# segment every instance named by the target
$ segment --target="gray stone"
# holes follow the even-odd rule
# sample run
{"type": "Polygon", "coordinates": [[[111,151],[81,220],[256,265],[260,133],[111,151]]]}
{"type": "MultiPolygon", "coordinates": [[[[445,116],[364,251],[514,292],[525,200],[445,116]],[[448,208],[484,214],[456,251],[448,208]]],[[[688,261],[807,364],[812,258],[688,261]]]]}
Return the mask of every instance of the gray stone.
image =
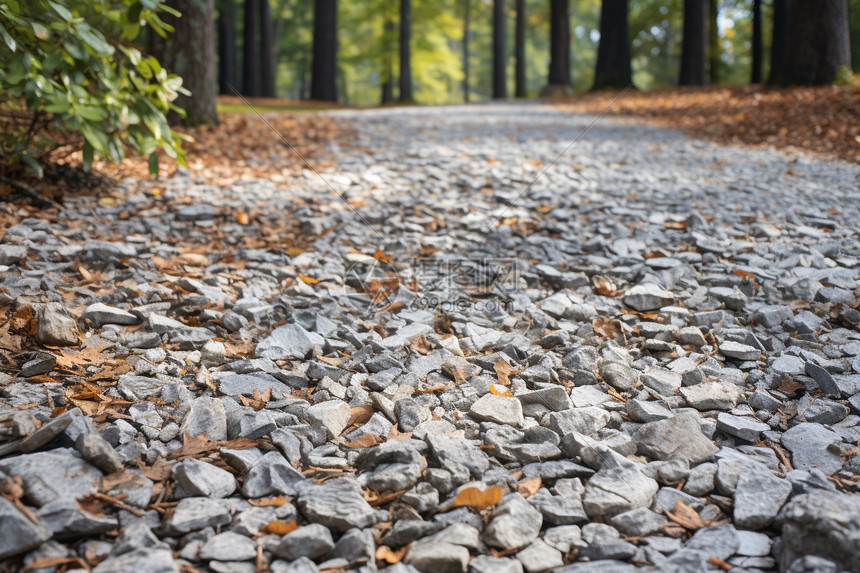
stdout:
{"type": "Polygon", "coordinates": [[[548,426],[557,434],[561,436],[566,435],[572,432],[576,432],[587,435],[593,434],[606,426],[609,421],[610,417],[608,412],[602,408],[598,407],[586,407],[582,408],[573,408],[560,412],[555,412],[551,413],[547,416],[548,426]]]}
{"type": "Polygon", "coordinates": [[[762,432],[769,431],[770,427],[754,418],[742,416],[737,416],[724,412],[720,412],[717,417],[717,429],[728,434],[750,442],[757,440],[762,432]]]}
{"type": "Polygon", "coordinates": [[[0,529],[3,533],[0,537],[0,559],[6,559],[28,551],[51,539],[53,534],[51,530],[40,523],[34,523],[7,499],[0,497],[0,529]]]}
{"type": "Polygon", "coordinates": [[[287,385],[281,382],[271,375],[260,372],[250,374],[219,373],[219,375],[213,375],[213,380],[217,381],[219,391],[229,396],[253,396],[255,390],[261,393],[271,390],[272,399],[280,399],[284,393],[291,394],[291,389],[287,385]]]}
{"type": "Polygon", "coordinates": [[[117,385],[117,389],[127,400],[134,401],[142,401],[149,397],[159,396],[162,392],[164,385],[162,381],[155,378],[130,374],[124,374],[119,377],[117,385]]]}
{"type": "Polygon", "coordinates": [[[784,506],[778,517],[777,523],[781,526],[783,541],[780,545],[779,560],[781,569],[786,570],[796,559],[806,556],[818,556],[825,557],[838,565],[838,570],[857,571],[860,560],[860,500],[857,496],[829,491],[821,490],[813,493],[797,495],[784,506]]]}
{"type": "Polygon", "coordinates": [[[112,552],[113,557],[137,550],[154,548],[155,549],[169,549],[168,545],[157,538],[146,523],[141,520],[124,526],[122,531],[112,552]]]}
{"type": "Polygon", "coordinates": [[[227,425],[226,412],[222,400],[211,397],[199,397],[191,401],[189,408],[180,427],[180,433],[187,434],[191,437],[197,437],[205,433],[209,439],[217,441],[227,440],[227,425]]]}
{"type": "Polygon", "coordinates": [[[82,511],[77,502],[66,498],[59,498],[41,507],[37,513],[39,522],[50,529],[56,539],[65,539],[99,534],[116,529],[118,524],[116,517],[109,515],[96,515],[82,511]]]}
{"type": "Polygon", "coordinates": [[[284,325],[277,328],[266,338],[258,343],[255,351],[257,356],[277,360],[286,358],[295,359],[303,359],[316,347],[323,347],[325,342],[323,338],[317,334],[305,330],[302,326],[293,323],[284,325]]]}
{"type": "Polygon", "coordinates": [[[140,549],[117,556],[109,558],[97,565],[91,572],[96,573],[127,573],[131,571],[144,571],[148,573],[179,573],[180,569],[174,562],[171,551],[167,549],[140,549]]]}
{"type": "Polygon", "coordinates": [[[412,545],[404,557],[404,563],[412,566],[423,573],[466,573],[470,557],[469,550],[465,547],[448,543],[425,543],[419,542],[412,545]]]}
{"type": "Polygon", "coordinates": [[[541,405],[551,411],[563,411],[572,407],[570,399],[564,388],[560,386],[550,386],[552,387],[543,388],[530,392],[521,393],[516,396],[523,406],[534,404],[541,405]]]}
{"type": "Polygon", "coordinates": [[[637,285],[626,291],[623,298],[624,303],[631,308],[641,312],[645,312],[658,309],[673,304],[675,297],[672,293],[653,283],[644,283],[646,284],[637,285]]]}
{"type": "Polygon", "coordinates": [[[629,416],[636,422],[645,423],[668,419],[673,416],[673,412],[666,407],[655,402],[632,399],[627,401],[626,406],[626,410],[629,416]]]}
{"type": "Polygon", "coordinates": [[[754,361],[759,359],[761,352],[757,349],[751,346],[731,341],[724,341],[719,347],[720,353],[729,358],[744,361],[754,361]]]}
{"type": "Polygon", "coordinates": [[[792,483],[763,472],[743,473],[739,477],[734,497],[733,515],[735,526],[742,528],[756,530],[765,528],[771,524],[790,495],[792,490],[792,483]]]}
{"type": "Polygon", "coordinates": [[[474,444],[461,438],[456,438],[433,436],[428,435],[425,440],[429,447],[432,457],[440,467],[454,473],[461,472],[464,468],[474,479],[480,479],[490,466],[487,456],[474,444]]]}
{"type": "Polygon", "coordinates": [[[528,573],[538,573],[564,564],[561,552],[546,543],[541,539],[537,539],[527,547],[516,554],[516,558],[521,562],[524,570],[528,573]]]}
{"type": "Polygon", "coordinates": [[[73,420],[74,416],[81,416],[81,411],[77,408],[73,410],[65,412],[47,422],[37,430],[21,441],[18,449],[24,453],[30,453],[42,447],[50,442],[66,430],[73,420]]]}
{"type": "Polygon", "coordinates": [[[412,443],[404,441],[390,441],[363,450],[356,459],[355,466],[363,470],[373,470],[359,476],[359,482],[377,492],[398,491],[408,489],[416,485],[427,466],[426,460],[412,443]]]}
{"type": "Polygon", "coordinates": [[[355,480],[347,478],[337,478],[318,484],[314,484],[303,488],[298,497],[297,504],[300,510],[311,523],[320,523],[325,526],[336,531],[345,531],[352,528],[364,529],[373,525],[379,521],[379,517],[376,512],[365,500],[360,487],[355,480]]]}
{"type": "Polygon", "coordinates": [[[106,324],[129,325],[136,325],[140,320],[138,316],[126,311],[100,303],[94,303],[86,308],[81,315],[82,318],[90,320],[96,327],[100,327],[106,324]]]}
{"type": "Polygon", "coordinates": [[[331,533],[325,526],[318,524],[311,524],[299,528],[283,537],[273,552],[278,556],[291,561],[304,557],[315,560],[327,555],[334,549],[335,545],[331,533]]]}
{"type": "Polygon", "coordinates": [[[705,496],[713,491],[715,484],[714,480],[718,469],[717,464],[711,463],[704,463],[698,465],[692,469],[682,489],[683,492],[698,497],[705,496]]]}
{"type": "Polygon", "coordinates": [[[487,555],[480,555],[469,563],[468,573],[523,573],[523,568],[521,562],[515,559],[508,558],[494,557],[487,555]]]}
{"type": "Polygon", "coordinates": [[[781,445],[791,452],[792,464],[795,469],[818,469],[826,475],[832,475],[841,469],[843,464],[843,457],[837,452],[831,451],[829,445],[841,442],[840,436],[834,432],[817,423],[806,422],[796,425],[783,434],[780,439],[781,445]]]}
{"type": "Polygon", "coordinates": [[[632,537],[639,537],[661,531],[663,525],[667,524],[668,520],[663,516],[654,512],[649,509],[644,507],[640,507],[617,515],[609,519],[609,523],[625,536],[632,537]]]}
{"type": "Polygon", "coordinates": [[[249,498],[257,498],[276,494],[295,495],[306,478],[297,470],[277,451],[269,451],[261,457],[254,459],[244,473],[244,482],[242,488],[242,494],[249,498]]]}
{"type": "Polygon", "coordinates": [[[606,518],[640,507],[649,507],[658,489],[658,485],[656,481],[644,475],[636,465],[610,450],[606,455],[600,470],[590,478],[585,488],[585,493],[583,497],[583,506],[589,517],[602,516],[606,518]]]}
{"type": "Polygon", "coordinates": [[[76,500],[97,491],[102,474],[96,467],[81,459],[76,451],[70,448],[59,448],[48,451],[39,452],[0,459],[0,470],[10,476],[20,476],[23,481],[25,497],[30,503],[39,507],[58,498],[65,498],[76,500]]]}
{"type": "Polygon", "coordinates": [[[46,303],[38,309],[38,329],[36,337],[39,343],[50,346],[76,346],[80,343],[76,321],[65,311],[60,303],[46,303]]]}
{"type": "Polygon", "coordinates": [[[522,427],[524,423],[523,411],[521,403],[518,399],[513,397],[499,396],[491,394],[486,394],[470,406],[469,414],[474,418],[480,421],[486,421],[518,427],[522,427]]]}
{"type": "Polygon", "coordinates": [[[814,379],[818,385],[819,390],[827,396],[834,398],[838,398],[842,397],[842,393],[838,385],[831,374],[823,368],[811,362],[805,363],[805,373],[814,379]]]}
{"type": "Polygon", "coordinates": [[[208,463],[194,458],[187,458],[172,467],[172,471],[178,487],[175,497],[199,497],[222,498],[229,496],[236,488],[236,480],[230,472],[208,463]]]}
{"type": "Polygon", "coordinates": [[[199,551],[199,559],[219,561],[248,561],[254,559],[257,554],[254,542],[250,539],[242,535],[229,531],[215,535],[203,544],[199,551]]]}
{"type": "Polygon", "coordinates": [[[690,549],[698,551],[704,554],[707,559],[713,557],[725,561],[735,553],[739,545],[737,534],[734,527],[730,525],[717,525],[699,529],[685,545],[686,549],[690,549]]]}
{"type": "Polygon", "coordinates": [[[224,502],[207,498],[186,498],[179,501],[167,524],[168,528],[179,533],[186,533],[210,527],[216,527],[228,524],[230,520],[230,513],[228,507],[224,502]]]}
{"type": "Polygon", "coordinates": [[[75,442],[75,446],[83,458],[91,463],[106,474],[110,474],[119,471],[125,466],[122,458],[116,451],[98,432],[92,431],[87,431],[80,434],[75,442]]]}
{"type": "Polygon", "coordinates": [[[494,507],[492,517],[485,529],[483,535],[483,539],[486,544],[497,549],[506,550],[527,545],[537,538],[540,531],[543,520],[541,513],[532,507],[524,497],[517,493],[509,493],[494,507]]]}
{"type": "Polygon", "coordinates": [[[370,563],[375,560],[376,543],[372,529],[351,529],[341,536],[331,554],[331,557],[345,560],[350,563],[365,562],[370,563]]]}
{"type": "Polygon", "coordinates": [[[351,409],[347,403],[341,400],[331,400],[310,406],[305,412],[304,417],[312,426],[324,428],[330,439],[335,438],[341,434],[346,427],[351,417],[351,409]]]}
{"type": "Polygon", "coordinates": [[[16,265],[26,257],[28,253],[26,247],[17,245],[4,244],[0,246],[0,265],[7,266],[16,265]]]}
{"type": "Polygon", "coordinates": [[[739,388],[733,384],[715,383],[705,383],[693,386],[684,387],[680,389],[680,393],[689,405],[694,408],[701,411],[716,410],[729,410],[735,407],[741,392],[739,388]]]}
{"type": "Polygon", "coordinates": [[[619,362],[611,362],[603,364],[600,370],[601,378],[608,384],[618,390],[623,391],[634,389],[639,380],[639,373],[634,369],[626,364],[619,362]]]}
{"type": "Polygon", "coordinates": [[[669,419],[647,423],[638,430],[634,437],[639,453],[657,460],[669,460],[675,458],[684,459],[689,465],[695,465],[712,459],[717,450],[716,445],[702,433],[698,416],[691,411],[677,414],[669,419]]]}
{"type": "Polygon", "coordinates": [[[655,366],[650,368],[641,375],[641,382],[662,396],[671,396],[682,386],[682,378],[680,374],[664,368],[655,366]]]}

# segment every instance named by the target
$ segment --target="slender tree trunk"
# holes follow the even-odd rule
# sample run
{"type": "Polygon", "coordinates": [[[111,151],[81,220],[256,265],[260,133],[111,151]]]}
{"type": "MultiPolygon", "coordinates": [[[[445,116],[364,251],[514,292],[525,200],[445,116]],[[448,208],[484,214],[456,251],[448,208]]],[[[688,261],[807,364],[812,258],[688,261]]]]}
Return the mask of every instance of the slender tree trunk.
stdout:
{"type": "Polygon", "coordinates": [[[571,63],[570,50],[570,33],[569,0],[550,0],[550,58],[548,83],[550,87],[559,86],[565,89],[571,87],[570,67],[571,63]]]}
{"type": "Polygon", "coordinates": [[[632,74],[630,56],[628,22],[628,0],[603,0],[601,9],[600,32],[600,37],[593,89],[597,90],[610,87],[619,88],[624,88],[632,83],[632,74]]]}
{"type": "Polygon", "coordinates": [[[401,0],[400,27],[400,51],[399,102],[410,102],[414,101],[412,80],[411,63],[411,38],[412,16],[412,7],[411,0],[401,0]]]}
{"type": "Polygon", "coordinates": [[[242,94],[251,97],[256,97],[260,95],[261,79],[261,67],[258,37],[259,13],[259,5],[257,0],[245,0],[244,5],[243,52],[242,87],[242,94]]]}
{"type": "Polygon", "coordinates": [[[271,8],[268,0],[259,0],[260,26],[260,54],[261,58],[260,69],[261,73],[260,78],[260,84],[261,96],[271,98],[276,97],[276,69],[275,48],[273,40],[274,30],[271,15],[271,8]]]}
{"type": "Polygon", "coordinates": [[[526,4],[525,0],[516,0],[515,50],[515,97],[520,98],[527,98],[526,72],[526,4]]]}
{"type": "Polygon", "coordinates": [[[381,100],[381,104],[388,104],[394,102],[393,83],[393,57],[392,40],[394,33],[394,25],[390,17],[390,13],[386,13],[386,18],[384,26],[384,61],[382,73],[381,100]]]}
{"type": "Polygon", "coordinates": [[[337,45],[336,18],[337,4],[336,0],[315,0],[312,74],[311,85],[311,99],[323,101],[337,101],[337,70],[336,59],[337,45]]]}
{"type": "Polygon", "coordinates": [[[470,68],[469,61],[470,55],[469,42],[470,40],[471,0],[463,0],[464,9],[463,24],[462,60],[463,72],[463,92],[464,100],[467,104],[470,100],[470,68]]]}
{"type": "Polygon", "coordinates": [[[507,29],[505,0],[493,0],[493,89],[492,94],[494,99],[505,99],[507,96],[507,81],[506,77],[507,59],[506,34],[507,29]]]}
{"type": "Polygon", "coordinates": [[[708,73],[709,81],[712,85],[716,85],[720,83],[720,73],[721,51],[718,20],[719,14],[719,0],[709,0],[708,11],[708,73]]]}
{"type": "Polygon", "coordinates": [[[233,0],[220,0],[218,4],[218,17],[217,21],[218,29],[218,71],[219,93],[224,94],[234,95],[234,89],[239,89],[238,78],[235,15],[235,6],[233,0]]]}
{"type": "Polygon", "coordinates": [[[705,31],[706,21],[706,15],[705,0],[684,0],[684,20],[681,63],[679,85],[706,85],[706,76],[705,72],[706,66],[706,35],[705,31]]]}
{"type": "Polygon", "coordinates": [[[773,85],[782,83],[784,78],[787,46],[788,40],[788,15],[790,4],[790,0],[774,0],[771,54],[771,63],[768,83],[773,85]]]}
{"type": "Polygon", "coordinates": [[[762,83],[762,68],[763,58],[762,31],[762,4],[761,0],[754,0],[753,4],[752,27],[752,59],[751,84],[758,84],[762,83]]]}
{"type": "Polygon", "coordinates": [[[800,85],[820,85],[832,83],[842,68],[851,69],[850,38],[847,0],[824,0],[806,1],[796,0],[791,3],[789,11],[789,27],[788,36],[791,40],[788,45],[784,83],[800,85]]]}
{"type": "Polygon", "coordinates": [[[180,96],[176,103],[187,112],[184,119],[172,114],[169,119],[174,123],[180,123],[187,126],[206,124],[217,124],[216,97],[217,87],[215,57],[215,13],[214,0],[167,0],[167,5],[182,12],[182,16],[177,18],[167,14],[161,15],[164,21],[175,28],[175,32],[164,38],[149,34],[148,51],[156,57],[165,69],[184,78],[183,86],[191,92],[191,96],[180,96]]]}

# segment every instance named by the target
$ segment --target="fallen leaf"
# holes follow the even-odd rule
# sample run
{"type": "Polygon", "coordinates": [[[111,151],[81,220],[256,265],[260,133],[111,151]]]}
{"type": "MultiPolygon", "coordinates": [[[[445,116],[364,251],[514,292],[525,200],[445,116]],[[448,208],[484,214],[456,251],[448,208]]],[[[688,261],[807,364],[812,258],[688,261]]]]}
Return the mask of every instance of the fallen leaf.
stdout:
{"type": "Polygon", "coordinates": [[[480,511],[493,506],[499,502],[504,494],[504,488],[500,487],[489,487],[485,489],[481,489],[474,487],[468,487],[459,491],[452,503],[446,508],[443,511],[458,507],[471,507],[480,511]]]}
{"type": "Polygon", "coordinates": [[[664,223],[664,227],[669,229],[673,229],[680,230],[686,229],[687,225],[686,219],[681,221],[668,221],[664,223]]]}
{"type": "Polygon", "coordinates": [[[777,390],[791,397],[799,390],[804,388],[803,385],[793,380],[790,376],[786,376],[777,390]]]}
{"type": "Polygon", "coordinates": [[[374,434],[364,434],[364,435],[354,440],[342,443],[344,446],[359,449],[368,448],[385,441],[383,438],[374,434]]]}
{"type": "Polygon", "coordinates": [[[537,493],[542,485],[542,479],[540,475],[523,480],[517,484],[517,490],[524,498],[528,498],[537,493]]]}
{"type": "Polygon", "coordinates": [[[289,499],[283,496],[274,496],[257,499],[248,499],[247,501],[252,505],[258,507],[263,507],[274,506],[276,507],[285,505],[291,502],[289,499]]]}
{"type": "Polygon", "coordinates": [[[508,390],[503,387],[501,392],[496,388],[494,384],[490,384],[489,387],[490,393],[493,395],[500,396],[513,397],[513,394],[508,390]]]}
{"type": "Polygon", "coordinates": [[[448,362],[442,364],[442,371],[449,375],[454,381],[456,385],[464,384],[466,381],[464,370],[448,362]]]}
{"type": "Polygon", "coordinates": [[[204,255],[197,253],[189,253],[191,252],[178,255],[181,262],[188,265],[195,266],[204,267],[210,264],[209,258],[204,255]]]}
{"type": "Polygon", "coordinates": [[[395,564],[400,562],[408,549],[407,545],[395,551],[385,545],[381,545],[376,549],[375,557],[377,561],[382,561],[389,564],[395,564]]]}
{"type": "Polygon", "coordinates": [[[732,569],[734,566],[716,557],[707,557],[707,562],[723,570],[728,571],[732,569]]]}
{"type": "Polygon", "coordinates": [[[241,225],[248,225],[250,222],[250,217],[246,212],[238,211],[234,213],[235,220],[241,225]]]}
{"type": "Polygon", "coordinates": [[[621,333],[620,322],[616,319],[597,317],[592,322],[592,327],[595,333],[603,337],[613,339],[617,337],[621,333]]]}
{"type": "Polygon", "coordinates": [[[347,427],[354,425],[360,425],[366,423],[372,416],[374,412],[373,406],[369,404],[366,405],[358,406],[351,408],[351,416],[348,422],[347,427]]]}
{"type": "Polygon", "coordinates": [[[411,439],[412,435],[412,432],[399,432],[396,427],[396,425],[391,427],[389,438],[396,440],[404,440],[411,439]]]}
{"type": "Polygon", "coordinates": [[[666,513],[667,517],[672,521],[687,529],[696,530],[703,528],[705,525],[696,511],[678,499],[675,503],[673,510],[666,513]]]}
{"type": "Polygon", "coordinates": [[[594,275],[592,278],[592,286],[594,293],[600,296],[605,296],[614,297],[617,293],[617,287],[610,278],[600,275],[594,275]]]}
{"type": "Polygon", "coordinates": [[[519,374],[522,370],[516,370],[512,367],[502,358],[494,364],[494,370],[496,373],[499,383],[506,386],[510,385],[511,383],[508,376],[519,374]]]}
{"type": "Polygon", "coordinates": [[[312,285],[317,284],[321,281],[319,280],[302,273],[298,273],[298,278],[307,284],[312,285]]]}
{"type": "Polygon", "coordinates": [[[32,561],[25,567],[21,570],[23,571],[46,568],[55,568],[64,565],[76,565],[78,569],[89,570],[90,568],[82,558],[78,557],[41,557],[32,561]]]}
{"type": "Polygon", "coordinates": [[[410,347],[412,350],[420,354],[425,355],[430,353],[432,349],[424,336],[423,333],[416,337],[413,341],[410,347]]]}
{"type": "Polygon", "coordinates": [[[277,520],[279,521],[274,521],[267,524],[262,528],[262,531],[282,536],[298,529],[298,525],[296,521],[292,520],[288,522],[277,520]]]}

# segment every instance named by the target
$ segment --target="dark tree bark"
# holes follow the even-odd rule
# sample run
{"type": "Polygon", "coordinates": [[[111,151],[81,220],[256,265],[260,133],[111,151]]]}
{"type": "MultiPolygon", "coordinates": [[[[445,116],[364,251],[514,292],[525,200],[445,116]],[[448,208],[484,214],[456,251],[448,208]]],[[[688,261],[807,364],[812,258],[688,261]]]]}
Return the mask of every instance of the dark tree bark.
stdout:
{"type": "Polygon", "coordinates": [[[336,60],[337,44],[336,21],[337,0],[315,0],[313,46],[313,57],[311,87],[311,99],[323,101],[337,101],[337,69],[336,60]]]}
{"type": "Polygon", "coordinates": [[[164,39],[154,34],[149,34],[148,51],[155,56],[166,70],[184,78],[183,86],[191,92],[191,96],[180,96],[176,103],[186,111],[186,117],[183,119],[171,114],[171,122],[189,126],[205,124],[217,124],[216,97],[217,88],[215,58],[215,17],[214,0],[167,0],[167,5],[181,12],[181,17],[177,18],[167,14],[161,15],[164,21],[176,29],[164,39]]]}
{"type": "Polygon", "coordinates": [[[393,58],[392,39],[394,32],[394,24],[390,18],[390,14],[386,14],[386,18],[384,26],[384,61],[382,75],[383,80],[381,84],[381,103],[385,104],[394,102],[393,81],[393,58]]]}
{"type": "Polygon", "coordinates": [[[263,97],[276,97],[276,68],[275,47],[273,37],[274,31],[271,14],[271,8],[268,0],[259,0],[260,28],[260,95],[263,97]]]}
{"type": "Polygon", "coordinates": [[[238,80],[235,11],[235,6],[233,0],[219,0],[217,25],[218,29],[217,37],[218,51],[218,71],[219,93],[224,94],[235,95],[234,90],[238,90],[239,86],[238,80]]]}
{"type": "Polygon", "coordinates": [[[494,99],[505,99],[507,96],[507,78],[506,80],[507,56],[506,38],[507,26],[505,8],[505,0],[493,0],[493,86],[492,95],[494,99]]]}
{"type": "Polygon", "coordinates": [[[762,5],[761,0],[754,0],[753,4],[752,27],[752,59],[751,84],[758,84],[762,83],[762,68],[763,56],[762,33],[762,5]]]}
{"type": "Polygon", "coordinates": [[[244,15],[242,73],[242,94],[251,97],[256,97],[260,95],[261,79],[261,67],[258,37],[259,15],[259,5],[257,0],[244,0],[244,15]]]}
{"type": "Polygon", "coordinates": [[[785,71],[785,67],[788,38],[788,16],[790,0],[774,0],[771,55],[771,64],[768,83],[773,85],[782,83],[785,71]]]}
{"type": "Polygon", "coordinates": [[[550,87],[559,86],[566,89],[571,86],[570,64],[571,66],[570,44],[569,0],[550,0],[550,59],[548,83],[550,87]]]}
{"type": "Polygon", "coordinates": [[[684,0],[684,16],[681,65],[679,79],[679,85],[706,85],[706,11],[705,0],[684,0]]]}
{"type": "Polygon", "coordinates": [[[826,0],[804,1],[796,0],[790,3],[788,35],[790,41],[788,45],[783,83],[799,85],[820,85],[832,83],[842,68],[851,69],[850,39],[847,0],[826,0]]]}
{"type": "Polygon", "coordinates": [[[470,100],[470,72],[469,59],[470,55],[469,44],[471,29],[470,31],[471,9],[471,0],[464,0],[463,33],[462,53],[463,77],[463,89],[464,101],[468,103],[470,100]]]}
{"type": "Polygon", "coordinates": [[[516,0],[515,50],[515,97],[520,98],[527,98],[526,72],[526,4],[525,0],[516,0]]]}
{"type": "Polygon", "coordinates": [[[399,102],[410,102],[414,101],[413,90],[411,64],[411,43],[412,9],[411,0],[401,0],[400,27],[400,53],[399,102]]]}
{"type": "Polygon", "coordinates": [[[632,84],[632,75],[630,57],[628,22],[628,0],[603,0],[601,9],[600,32],[600,37],[593,89],[597,90],[605,88],[624,88],[632,84]]]}
{"type": "Polygon", "coordinates": [[[720,83],[720,74],[721,48],[719,38],[718,18],[719,14],[718,0],[709,0],[708,12],[708,77],[711,84],[716,85],[720,83]]]}

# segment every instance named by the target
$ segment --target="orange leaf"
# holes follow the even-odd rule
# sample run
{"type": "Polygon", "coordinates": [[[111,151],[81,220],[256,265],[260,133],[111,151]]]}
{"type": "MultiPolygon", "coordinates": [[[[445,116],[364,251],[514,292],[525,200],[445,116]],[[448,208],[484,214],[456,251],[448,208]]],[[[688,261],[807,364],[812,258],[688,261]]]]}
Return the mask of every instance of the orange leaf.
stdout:
{"type": "Polygon", "coordinates": [[[317,284],[321,281],[319,280],[311,277],[301,273],[298,276],[298,278],[307,284],[314,285],[312,284],[317,284]]]}
{"type": "Polygon", "coordinates": [[[513,369],[504,359],[501,359],[495,363],[494,370],[496,373],[500,384],[507,386],[511,384],[508,376],[520,373],[522,371],[513,369]]]}
{"type": "Polygon", "coordinates": [[[261,529],[265,532],[283,536],[299,528],[295,520],[288,522],[278,520],[267,524],[261,529]]]}
{"type": "Polygon", "coordinates": [[[344,442],[343,445],[353,448],[360,449],[374,446],[375,445],[384,441],[383,438],[374,434],[366,434],[352,441],[344,442]]]}
{"type": "Polygon", "coordinates": [[[250,219],[247,213],[241,211],[237,211],[234,215],[237,222],[241,225],[247,225],[250,223],[250,219]]]}
{"type": "Polygon", "coordinates": [[[494,384],[490,384],[489,387],[490,392],[492,395],[501,396],[513,397],[513,395],[510,391],[505,389],[506,390],[501,391],[497,390],[494,384]]]}
{"type": "Polygon", "coordinates": [[[617,287],[610,278],[600,275],[594,275],[592,278],[593,290],[597,295],[604,296],[608,296],[612,297],[617,295],[617,287]]]}
{"type": "Polygon", "coordinates": [[[289,499],[283,496],[274,496],[257,499],[249,499],[248,502],[252,505],[259,507],[276,506],[282,506],[290,503],[289,499]]]}
{"type": "Polygon", "coordinates": [[[378,260],[379,260],[386,263],[391,263],[393,260],[393,258],[387,255],[380,251],[376,251],[373,256],[378,260]]]}
{"type": "Polygon", "coordinates": [[[523,497],[528,498],[535,494],[542,487],[542,479],[540,475],[526,479],[517,484],[517,490],[523,497]]]}
{"type": "Polygon", "coordinates": [[[446,508],[446,510],[458,507],[471,507],[481,511],[493,506],[499,502],[504,494],[504,488],[500,487],[489,487],[485,489],[479,489],[475,487],[468,487],[459,491],[452,503],[446,508]]]}
{"type": "Polygon", "coordinates": [[[401,561],[405,554],[409,546],[405,546],[395,551],[385,545],[381,545],[377,548],[375,556],[377,561],[383,561],[389,564],[395,564],[401,561]]]}
{"type": "Polygon", "coordinates": [[[666,514],[669,519],[688,529],[695,530],[703,528],[705,525],[698,513],[689,506],[685,504],[679,499],[675,503],[674,509],[666,514]]]}
{"type": "Polygon", "coordinates": [[[687,226],[687,220],[681,221],[668,221],[664,223],[665,228],[671,229],[684,230],[687,226]]]}

